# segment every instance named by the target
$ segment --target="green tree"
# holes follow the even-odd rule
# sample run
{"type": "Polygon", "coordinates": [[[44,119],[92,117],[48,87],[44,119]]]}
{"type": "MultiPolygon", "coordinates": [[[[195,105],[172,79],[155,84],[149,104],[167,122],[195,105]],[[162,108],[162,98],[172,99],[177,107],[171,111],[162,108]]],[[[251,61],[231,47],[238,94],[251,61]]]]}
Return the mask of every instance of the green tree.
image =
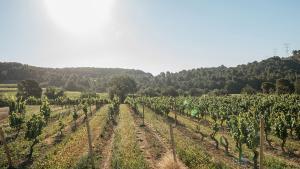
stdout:
{"type": "Polygon", "coordinates": [[[230,81],[226,81],[225,87],[224,89],[230,93],[240,93],[243,86],[241,85],[244,85],[240,82],[235,80],[228,80],[230,81]]]}
{"type": "Polygon", "coordinates": [[[299,56],[300,54],[300,50],[294,50],[292,51],[293,55],[294,56],[299,56]]]}
{"type": "Polygon", "coordinates": [[[163,96],[174,96],[172,97],[178,96],[178,92],[176,90],[173,86],[170,86],[162,90],[162,92],[161,92],[163,96]]]}
{"type": "Polygon", "coordinates": [[[294,84],[295,92],[296,94],[300,94],[300,79],[296,79],[295,83],[294,84]]]}
{"type": "Polygon", "coordinates": [[[149,97],[159,96],[160,95],[160,91],[154,89],[154,88],[149,87],[147,88],[146,88],[142,90],[139,91],[140,94],[144,96],[151,96],[149,97]]]}
{"type": "Polygon", "coordinates": [[[33,150],[34,146],[39,142],[38,135],[39,137],[42,133],[42,130],[45,126],[45,122],[41,116],[39,115],[33,114],[33,115],[30,120],[26,123],[27,129],[25,134],[25,138],[30,141],[32,141],[32,145],[31,143],[28,156],[28,159],[30,159],[32,158],[33,150]]]}
{"type": "Polygon", "coordinates": [[[32,96],[28,97],[26,100],[26,104],[29,105],[40,105],[41,103],[41,99],[38,99],[32,96]]]}
{"type": "Polygon", "coordinates": [[[131,78],[127,76],[118,76],[120,77],[116,77],[112,78],[109,84],[110,84],[109,93],[110,99],[113,99],[114,95],[115,96],[119,97],[120,101],[123,102],[128,94],[132,94],[136,92],[137,88],[137,85],[135,81],[131,78]]]}
{"type": "Polygon", "coordinates": [[[241,93],[244,94],[256,94],[256,90],[254,88],[247,84],[243,89],[242,87],[241,93]]]}
{"type": "Polygon", "coordinates": [[[64,96],[64,91],[60,89],[58,89],[54,87],[48,87],[45,92],[44,95],[47,96],[48,99],[57,99],[59,97],[64,96]]]}
{"type": "Polygon", "coordinates": [[[79,90],[78,83],[77,84],[78,80],[78,76],[74,75],[76,74],[71,74],[65,82],[64,87],[64,89],[71,91],[77,91],[79,90]]]}
{"type": "Polygon", "coordinates": [[[294,91],[294,87],[292,83],[287,79],[280,79],[276,80],[276,90],[277,94],[283,94],[292,93],[294,91]]]}
{"type": "Polygon", "coordinates": [[[27,99],[28,97],[33,96],[37,98],[41,98],[42,93],[42,89],[41,88],[37,82],[33,80],[24,80],[20,82],[17,86],[18,90],[17,93],[17,97],[22,97],[23,99],[27,99]]]}
{"type": "Polygon", "coordinates": [[[97,97],[97,93],[95,92],[87,91],[85,91],[81,93],[80,96],[81,99],[88,98],[96,98],[97,97]]]}
{"type": "Polygon", "coordinates": [[[206,93],[206,92],[207,91],[196,88],[191,88],[189,91],[189,95],[194,96],[199,96],[206,93]]]}
{"type": "Polygon", "coordinates": [[[261,86],[261,88],[263,92],[264,93],[268,94],[274,92],[275,92],[276,88],[274,84],[270,82],[263,82],[261,86]]]}
{"type": "Polygon", "coordinates": [[[298,52],[297,50],[293,50],[292,52],[294,57],[295,56],[299,53],[298,52]]]}

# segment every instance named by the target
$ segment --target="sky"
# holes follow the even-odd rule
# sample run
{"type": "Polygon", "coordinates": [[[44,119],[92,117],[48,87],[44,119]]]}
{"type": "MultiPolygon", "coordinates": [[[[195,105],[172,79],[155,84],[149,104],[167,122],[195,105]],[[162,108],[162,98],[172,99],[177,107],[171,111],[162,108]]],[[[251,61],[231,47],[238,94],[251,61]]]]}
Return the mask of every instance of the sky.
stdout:
{"type": "Polygon", "coordinates": [[[45,67],[113,67],[138,69],[155,74],[167,71],[175,72],[185,69],[205,67],[214,67],[222,65],[229,67],[265,59],[274,55],[287,56],[286,45],[290,52],[294,49],[300,49],[300,32],[299,11],[300,1],[294,0],[210,0],[95,0],[0,0],[0,62],[18,62],[31,65],[45,67]]]}

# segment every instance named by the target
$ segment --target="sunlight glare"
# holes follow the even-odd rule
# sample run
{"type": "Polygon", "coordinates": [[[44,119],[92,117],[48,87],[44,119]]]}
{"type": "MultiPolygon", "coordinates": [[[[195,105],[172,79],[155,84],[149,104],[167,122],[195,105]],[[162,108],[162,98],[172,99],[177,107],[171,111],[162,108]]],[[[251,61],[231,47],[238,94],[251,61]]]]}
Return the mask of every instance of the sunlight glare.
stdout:
{"type": "Polygon", "coordinates": [[[114,0],[44,0],[45,7],[48,14],[55,24],[67,32],[78,35],[94,34],[102,30],[107,27],[112,17],[112,11],[114,0]]]}

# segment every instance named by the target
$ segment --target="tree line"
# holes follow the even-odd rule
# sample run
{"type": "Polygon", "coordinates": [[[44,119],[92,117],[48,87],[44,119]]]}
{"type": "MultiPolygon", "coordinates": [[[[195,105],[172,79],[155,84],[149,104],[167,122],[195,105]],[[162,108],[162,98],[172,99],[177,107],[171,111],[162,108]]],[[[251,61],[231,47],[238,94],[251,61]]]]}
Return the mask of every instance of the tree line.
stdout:
{"type": "MultiPolygon", "coordinates": [[[[209,93],[216,94],[229,94],[246,93],[265,92],[266,87],[275,91],[274,87],[278,83],[287,86],[285,90],[289,93],[299,91],[300,61],[300,51],[294,51],[293,56],[285,58],[281,58],[277,56],[269,58],[260,62],[254,62],[233,67],[228,67],[222,66],[210,68],[201,68],[181,71],[176,73],[167,72],[163,72],[156,76],[139,70],[110,68],[65,68],[59,69],[34,67],[17,63],[0,63],[0,83],[19,83],[23,80],[30,79],[37,81],[41,87],[46,87],[53,86],[61,88],[65,90],[78,91],[83,91],[106,92],[111,88],[110,81],[115,77],[122,76],[132,78],[136,83],[136,90],[141,94],[157,96],[160,95],[191,95],[196,96],[209,93]]],[[[273,92],[271,90],[267,92],[273,92]]]]}

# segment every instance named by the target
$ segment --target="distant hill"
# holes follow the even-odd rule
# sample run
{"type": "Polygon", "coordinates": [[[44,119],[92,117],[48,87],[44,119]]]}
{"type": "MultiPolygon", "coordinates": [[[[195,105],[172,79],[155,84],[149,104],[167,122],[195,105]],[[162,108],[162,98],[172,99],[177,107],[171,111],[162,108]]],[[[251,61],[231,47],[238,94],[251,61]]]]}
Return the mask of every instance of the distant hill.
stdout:
{"type": "Polygon", "coordinates": [[[300,75],[300,67],[299,56],[295,56],[287,58],[281,58],[277,56],[258,62],[256,61],[251,63],[235,66],[237,67],[228,67],[222,66],[210,68],[201,68],[189,70],[185,70],[175,73],[166,72],[154,77],[153,81],[147,86],[155,89],[158,88],[163,89],[174,88],[180,93],[193,94],[197,94],[206,93],[213,90],[226,92],[231,93],[240,93],[242,88],[249,86],[259,91],[261,87],[262,82],[271,82],[275,83],[276,80],[280,78],[284,78],[288,79],[293,82],[296,78],[296,75],[300,75]]]}
{"type": "Polygon", "coordinates": [[[68,68],[45,68],[32,66],[18,63],[10,62],[0,62],[0,83],[17,83],[22,80],[28,79],[32,79],[38,81],[42,87],[51,86],[55,86],[64,88],[67,90],[81,91],[84,90],[95,90],[99,92],[105,92],[108,85],[110,79],[115,76],[126,75],[131,77],[135,79],[139,85],[147,83],[153,77],[151,73],[146,73],[140,70],[129,69],[113,68],[94,68],[90,67],[68,68]]]}
{"type": "Polygon", "coordinates": [[[69,68],[45,68],[26,65],[18,63],[6,62],[0,62],[0,83],[17,83],[22,80],[27,79],[33,79],[39,82],[41,86],[53,86],[62,87],[68,90],[76,90],[80,91],[85,90],[95,90],[99,92],[103,92],[107,89],[109,80],[114,76],[125,75],[129,76],[135,79],[138,84],[140,91],[151,90],[160,93],[171,88],[179,93],[196,94],[206,93],[213,90],[224,91],[230,93],[240,93],[241,89],[247,86],[249,86],[256,90],[260,90],[261,82],[274,82],[280,78],[286,78],[293,82],[296,78],[296,74],[300,75],[300,56],[296,55],[286,58],[274,57],[258,62],[256,61],[251,63],[235,66],[237,67],[227,67],[223,66],[208,68],[201,68],[188,70],[184,70],[175,73],[163,72],[156,76],[139,70],[115,68],[93,68],[89,67],[69,68]]]}

